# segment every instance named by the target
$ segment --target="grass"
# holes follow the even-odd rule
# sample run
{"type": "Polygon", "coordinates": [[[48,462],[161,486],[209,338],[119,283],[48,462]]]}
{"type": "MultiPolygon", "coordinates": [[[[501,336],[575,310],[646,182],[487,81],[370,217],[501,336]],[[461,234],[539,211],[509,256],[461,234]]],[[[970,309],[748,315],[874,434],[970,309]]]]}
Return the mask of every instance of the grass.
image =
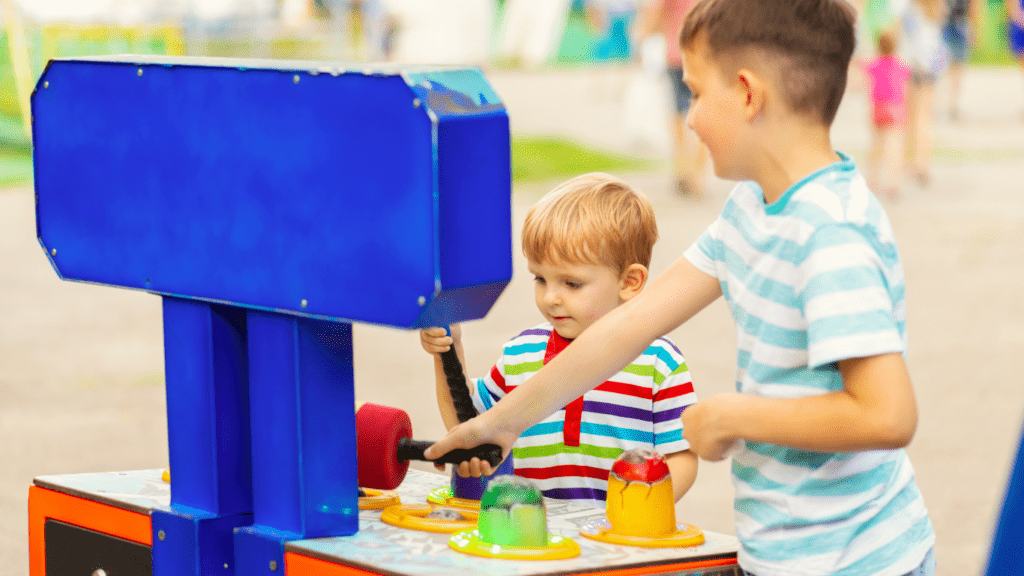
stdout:
{"type": "Polygon", "coordinates": [[[603,152],[587,148],[567,140],[555,138],[536,138],[518,137],[512,139],[512,161],[514,182],[543,181],[591,172],[632,172],[650,170],[658,166],[654,161],[603,152]]]}
{"type": "Polygon", "coordinates": [[[6,149],[0,148],[0,187],[12,186],[28,184],[32,181],[33,169],[31,153],[26,151],[6,149]]]}

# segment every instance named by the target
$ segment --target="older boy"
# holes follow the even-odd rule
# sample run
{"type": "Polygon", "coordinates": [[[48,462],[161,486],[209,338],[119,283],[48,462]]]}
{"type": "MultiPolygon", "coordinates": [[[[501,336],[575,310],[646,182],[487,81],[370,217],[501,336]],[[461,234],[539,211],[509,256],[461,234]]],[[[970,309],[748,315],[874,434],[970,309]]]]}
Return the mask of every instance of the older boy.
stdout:
{"type": "MultiPolygon", "coordinates": [[[[526,381],[588,329],[597,319],[638,295],[645,285],[657,229],[653,209],[647,199],[624,183],[606,174],[595,173],[573,178],[545,196],[527,212],[521,242],[534,282],[536,306],[547,322],[522,332],[506,344],[502,354],[487,376],[470,382],[477,410],[483,412],[526,381]]],[[[534,480],[546,496],[605,507],[608,474],[615,459],[627,449],[646,448],[664,454],[672,475],[675,498],[680,499],[696,479],[697,461],[682,434],[681,411],[696,400],[685,359],[668,338],[659,338],[635,356],[631,363],[598,387],[565,404],[563,408],[524,432],[513,448],[515,473],[534,480]]],[[[450,338],[442,327],[421,331],[423,349],[434,355],[438,400],[444,422],[449,429],[458,424],[439,354],[454,344],[457,354],[462,357],[461,331],[453,325],[450,338]]],[[[461,473],[469,474],[465,463],[461,473]]]]}
{"type": "MultiPolygon", "coordinates": [[[[507,448],[522,429],[616,370],[652,340],[676,327],[724,294],[738,329],[737,393],[714,396],[685,410],[682,420],[692,450],[705,459],[720,460],[732,453],[740,566],[756,576],[823,575],[925,575],[934,573],[934,533],[903,446],[910,442],[918,421],[914,395],[903,357],[906,346],[903,272],[888,218],[849,158],[833,151],[828,131],[842,96],[854,39],[854,11],[842,0],[701,0],[686,18],[681,35],[687,82],[695,95],[688,120],[709,149],[717,175],[739,181],[718,218],[684,256],[643,293],[594,323],[575,345],[483,415],[452,430],[427,456],[492,441],[507,448]]],[[[470,470],[488,472],[490,467],[474,459],[470,470]]]]}

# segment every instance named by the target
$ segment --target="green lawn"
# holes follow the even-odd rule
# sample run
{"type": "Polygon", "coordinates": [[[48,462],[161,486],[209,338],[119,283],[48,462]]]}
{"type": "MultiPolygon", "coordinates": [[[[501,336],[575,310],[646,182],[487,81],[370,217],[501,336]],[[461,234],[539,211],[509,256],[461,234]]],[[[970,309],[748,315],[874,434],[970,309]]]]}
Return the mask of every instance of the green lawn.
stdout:
{"type": "Polygon", "coordinates": [[[512,155],[513,177],[514,182],[543,181],[597,171],[604,172],[634,172],[654,169],[658,166],[655,161],[597,151],[566,140],[554,138],[530,138],[520,137],[512,139],[512,155]]]}
{"type": "Polygon", "coordinates": [[[31,182],[32,178],[32,164],[31,153],[18,150],[0,149],[0,186],[11,186],[27,184],[31,182]]]}

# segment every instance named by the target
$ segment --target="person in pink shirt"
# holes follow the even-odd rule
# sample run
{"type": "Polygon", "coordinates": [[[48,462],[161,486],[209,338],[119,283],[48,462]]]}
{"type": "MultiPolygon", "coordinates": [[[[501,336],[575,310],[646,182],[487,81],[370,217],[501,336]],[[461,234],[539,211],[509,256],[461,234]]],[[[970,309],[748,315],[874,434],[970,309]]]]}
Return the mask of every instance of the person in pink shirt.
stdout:
{"type": "Polygon", "coordinates": [[[870,187],[875,191],[893,198],[898,195],[901,172],[902,144],[903,130],[907,120],[907,97],[910,74],[910,66],[895,54],[896,36],[890,32],[883,32],[878,39],[879,55],[865,63],[864,67],[870,86],[872,122],[872,144],[869,153],[867,171],[870,187]]]}

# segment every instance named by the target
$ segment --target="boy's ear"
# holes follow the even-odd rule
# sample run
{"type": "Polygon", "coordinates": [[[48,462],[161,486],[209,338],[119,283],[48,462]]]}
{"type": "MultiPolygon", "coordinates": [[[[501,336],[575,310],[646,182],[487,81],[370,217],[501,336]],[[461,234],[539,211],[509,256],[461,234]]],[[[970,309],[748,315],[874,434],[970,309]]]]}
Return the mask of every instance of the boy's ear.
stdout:
{"type": "Polygon", "coordinates": [[[634,263],[628,267],[622,274],[620,278],[620,300],[627,301],[640,293],[646,283],[649,273],[646,267],[638,263],[634,263]]]}
{"type": "Polygon", "coordinates": [[[762,77],[754,71],[745,68],[737,71],[737,88],[740,92],[741,106],[744,112],[744,117],[747,121],[751,121],[763,111],[768,99],[768,86],[762,77]]]}

